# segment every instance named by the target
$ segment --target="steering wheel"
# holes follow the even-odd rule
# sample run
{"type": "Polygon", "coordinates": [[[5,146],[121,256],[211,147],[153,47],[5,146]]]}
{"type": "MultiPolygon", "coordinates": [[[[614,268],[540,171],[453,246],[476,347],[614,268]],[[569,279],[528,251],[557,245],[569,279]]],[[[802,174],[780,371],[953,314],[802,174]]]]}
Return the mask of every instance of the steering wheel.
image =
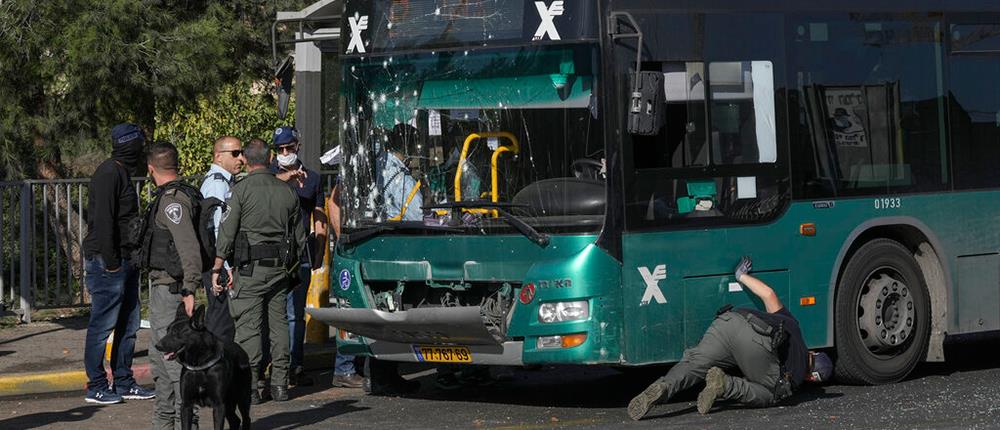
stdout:
{"type": "Polygon", "coordinates": [[[580,158],[575,160],[570,164],[570,168],[575,178],[598,179],[603,179],[601,173],[603,166],[602,162],[588,158],[580,158]]]}

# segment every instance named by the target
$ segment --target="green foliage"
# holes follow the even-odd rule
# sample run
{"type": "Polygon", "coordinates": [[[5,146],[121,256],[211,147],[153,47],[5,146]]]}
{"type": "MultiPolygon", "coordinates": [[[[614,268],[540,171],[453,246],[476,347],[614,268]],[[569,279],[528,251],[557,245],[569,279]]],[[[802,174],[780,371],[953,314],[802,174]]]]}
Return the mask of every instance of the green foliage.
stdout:
{"type": "Polygon", "coordinates": [[[216,94],[223,87],[241,80],[258,81],[270,77],[269,27],[277,10],[300,10],[309,0],[218,0],[214,1],[158,0],[60,0],[56,1],[0,0],[0,177],[8,180],[44,174],[42,165],[77,174],[90,174],[84,167],[62,166],[63,159],[79,160],[110,153],[109,130],[114,124],[127,121],[139,124],[150,134],[158,135],[156,118],[164,112],[199,111],[200,97],[216,94]]]}
{"type": "Polygon", "coordinates": [[[218,137],[226,135],[234,136],[246,142],[255,137],[270,142],[271,133],[276,127],[290,123],[294,117],[294,107],[290,107],[290,111],[285,120],[278,119],[275,98],[266,93],[261,93],[261,88],[266,88],[266,84],[247,80],[241,80],[233,84],[224,85],[214,96],[199,96],[191,108],[186,107],[158,116],[156,138],[169,141],[179,148],[181,175],[192,175],[206,172],[212,161],[212,145],[218,137]]]}

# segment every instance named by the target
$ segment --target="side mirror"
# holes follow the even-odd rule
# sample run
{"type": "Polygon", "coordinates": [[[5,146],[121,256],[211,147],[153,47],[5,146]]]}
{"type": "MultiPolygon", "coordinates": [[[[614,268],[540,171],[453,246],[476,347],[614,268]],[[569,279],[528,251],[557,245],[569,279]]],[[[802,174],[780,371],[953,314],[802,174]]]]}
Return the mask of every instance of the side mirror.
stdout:
{"type": "Polygon", "coordinates": [[[286,117],[290,101],[294,71],[292,56],[288,55],[275,70],[275,83],[278,100],[278,104],[277,108],[279,117],[283,119],[286,117]]]}
{"type": "Polygon", "coordinates": [[[632,92],[628,116],[627,130],[631,135],[650,136],[658,134],[663,125],[664,119],[665,98],[664,91],[664,76],[662,72],[646,71],[641,71],[631,75],[632,92]]]}

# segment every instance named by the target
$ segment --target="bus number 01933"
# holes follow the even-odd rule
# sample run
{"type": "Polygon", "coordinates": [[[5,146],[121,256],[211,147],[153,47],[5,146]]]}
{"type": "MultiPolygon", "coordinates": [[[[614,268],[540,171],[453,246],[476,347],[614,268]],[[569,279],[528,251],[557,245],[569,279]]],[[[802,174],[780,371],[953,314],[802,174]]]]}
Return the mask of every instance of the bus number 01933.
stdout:
{"type": "Polygon", "coordinates": [[[901,208],[901,198],[876,198],[874,201],[874,209],[894,209],[901,208]]]}

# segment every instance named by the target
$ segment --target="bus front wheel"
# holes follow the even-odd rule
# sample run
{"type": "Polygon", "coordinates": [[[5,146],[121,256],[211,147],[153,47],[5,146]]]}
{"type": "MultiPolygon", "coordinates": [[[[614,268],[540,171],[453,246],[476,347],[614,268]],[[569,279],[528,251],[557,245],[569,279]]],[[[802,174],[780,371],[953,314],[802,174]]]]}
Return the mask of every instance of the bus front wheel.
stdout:
{"type": "Polygon", "coordinates": [[[929,336],[930,320],[929,298],[925,281],[911,252],[900,243],[889,239],[877,239],[863,245],[851,258],[844,270],[839,283],[835,307],[835,336],[837,355],[835,370],[838,380],[846,383],[865,384],[885,384],[903,380],[926,354],[929,336]]]}

